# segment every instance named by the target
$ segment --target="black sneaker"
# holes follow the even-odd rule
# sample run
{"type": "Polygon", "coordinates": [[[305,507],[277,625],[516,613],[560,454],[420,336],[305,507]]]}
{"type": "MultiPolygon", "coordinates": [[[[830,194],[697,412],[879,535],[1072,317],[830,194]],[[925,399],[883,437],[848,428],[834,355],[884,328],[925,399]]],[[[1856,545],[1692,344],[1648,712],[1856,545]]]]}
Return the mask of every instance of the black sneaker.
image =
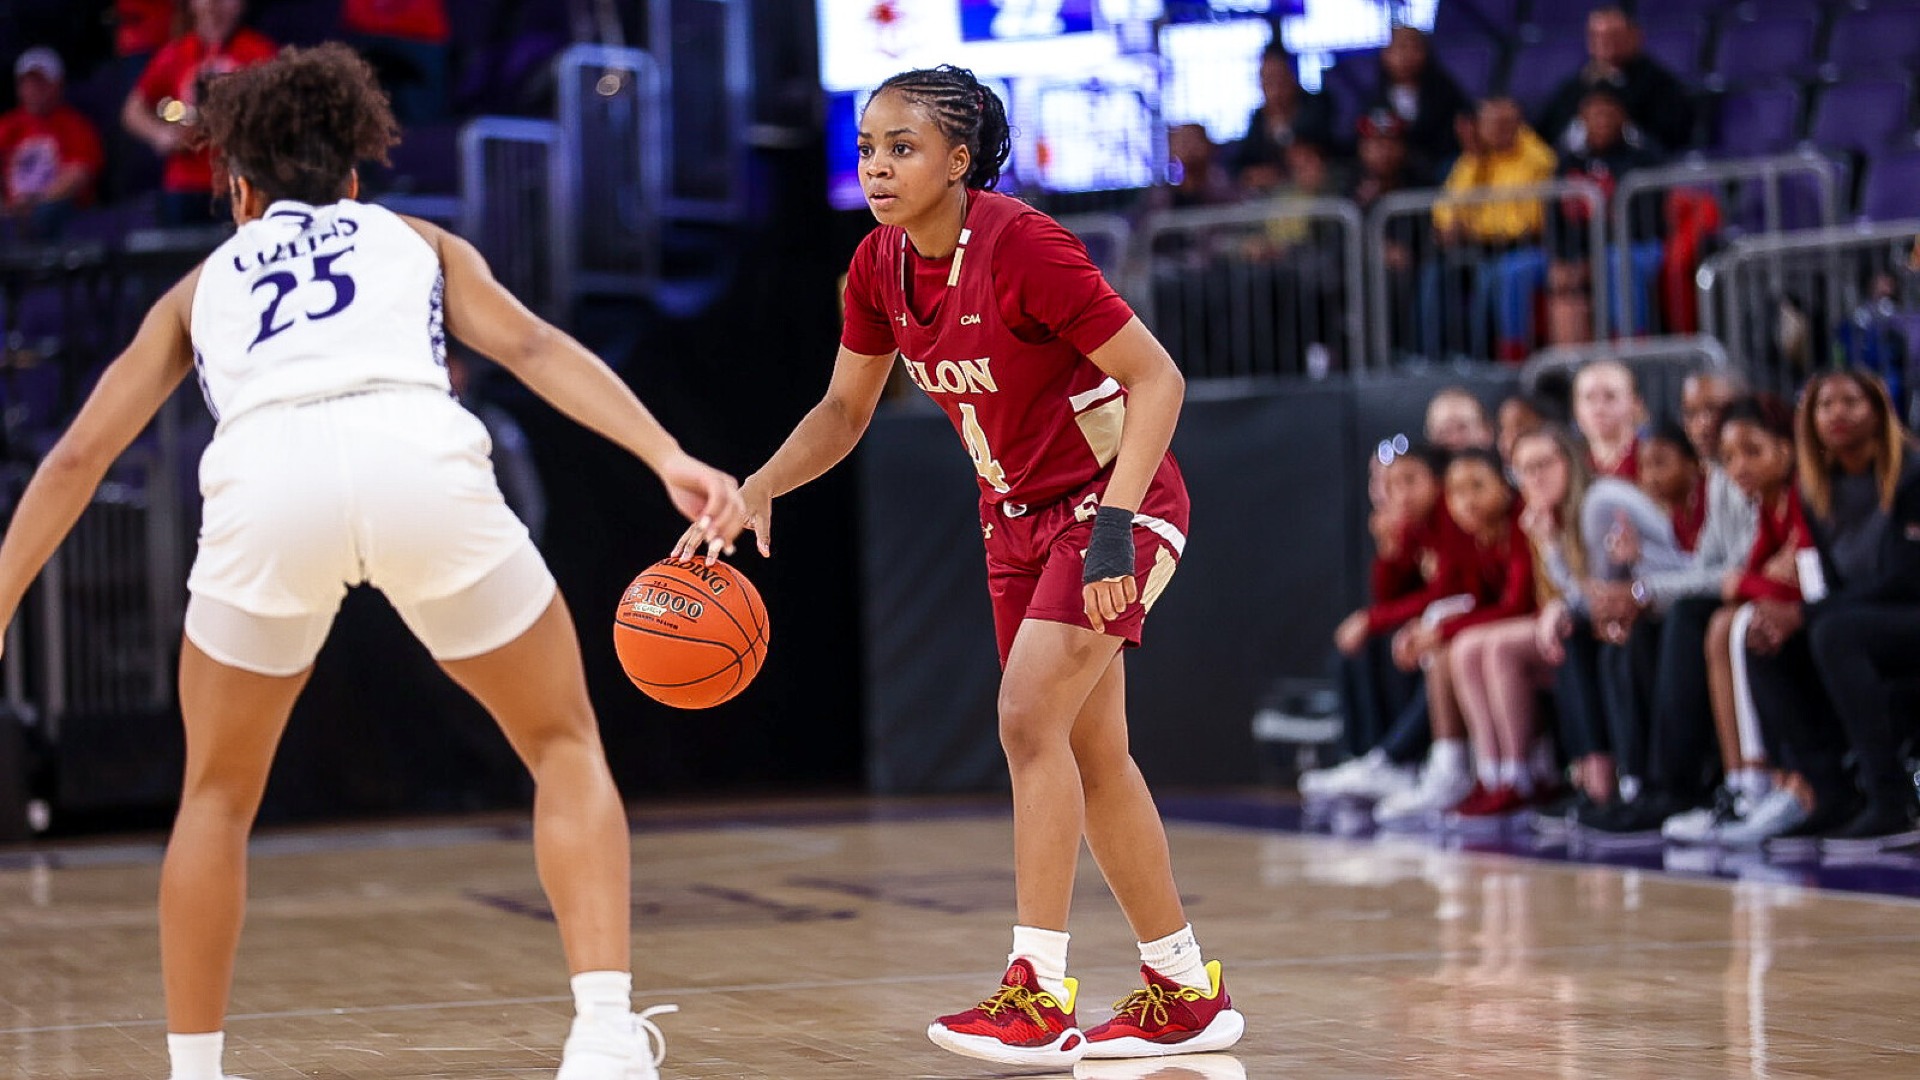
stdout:
{"type": "Polygon", "coordinates": [[[1848,821],[1822,838],[1821,849],[1823,853],[1846,854],[1870,854],[1920,843],[1920,826],[1914,805],[1870,802],[1848,821]]]}
{"type": "Polygon", "coordinates": [[[1582,816],[1579,825],[1603,838],[1659,837],[1664,822],[1670,817],[1688,808],[1669,797],[1653,793],[1647,793],[1631,801],[1610,804],[1591,816],[1582,816]]]}

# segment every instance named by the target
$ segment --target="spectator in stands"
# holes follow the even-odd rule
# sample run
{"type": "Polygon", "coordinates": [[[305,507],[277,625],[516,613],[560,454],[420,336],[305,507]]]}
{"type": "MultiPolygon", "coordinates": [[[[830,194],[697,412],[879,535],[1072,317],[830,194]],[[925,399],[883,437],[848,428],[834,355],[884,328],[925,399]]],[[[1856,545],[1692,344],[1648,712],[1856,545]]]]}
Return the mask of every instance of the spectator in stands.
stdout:
{"type": "Polygon", "coordinates": [[[241,26],[246,0],[190,0],[191,30],[164,45],[147,66],[122,108],[122,122],[128,131],[166,159],[159,216],[164,225],[214,224],[211,154],[200,143],[196,105],[208,79],[272,59],[277,49],[267,37],[241,26]]]}
{"type": "Polygon", "coordinates": [[[1235,201],[1238,195],[1232,181],[1220,164],[1220,152],[1203,125],[1196,123],[1175,125],[1168,133],[1168,147],[1172,173],[1171,183],[1156,187],[1156,205],[1173,208],[1218,205],[1235,201]]]}
{"type": "Polygon", "coordinates": [[[1885,382],[1897,415],[1910,425],[1920,418],[1920,394],[1907,378],[1908,343],[1897,300],[1899,289],[1898,281],[1890,268],[1875,269],[1866,284],[1866,297],[1835,332],[1836,344],[1848,366],[1872,372],[1885,382]]]}
{"type": "MultiPolygon", "coordinates": [[[[1441,243],[1451,251],[1449,261],[1470,270],[1473,279],[1472,300],[1467,306],[1469,318],[1477,321],[1495,300],[1495,356],[1516,361],[1526,355],[1532,316],[1531,297],[1547,261],[1539,242],[1544,228],[1544,211],[1538,198],[1437,205],[1432,216],[1441,243]]],[[[1510,98],[1493,98],[1482,103],[1476,117],[1474,143],[1456,162],[1443,185],[1447,191],[1466,194],[1535,184],[1551,179],[1558,162],[1552,150],[1525,125],[1518,105],[1510,98]]],[[[1428,325],[1429,353],[1442,352],[1441,263],[1431,263],[1423,270],[1421,310],[1428,325]]]]}
{"type": "Polygon", "coordinates": [[[1726,771],[1728,795],[1710,808],[1680,814],[1663,824],[1663,833],[1675,841],[1755,846],[1794,824],[1774,824],[1774,819],[1812,801],[1812,794],[1803,774],[1773,770],[1769,750],[1780,746],[1791,760],[1795,751],[1764,731],[1754,692],[1759,685],[1745,640],[1761,602],[1792,604],[1802,601],[1797,570],[1798,551],[1810,544],[1810,532],[1795,479],[1794,414],[1780,402],[1764,395],[1735,402],[1729,409],[1723,435],[1723,457],[1730,473],[1755,503],[1757,522],[1754,544],[1743,566],[1729,574],[1722,593],[1728,602],[1710,621],[1706,649],[1712,709],[1726,771]]]}
{"type": "MultiPolygon", "coordinates": [[[[1627,113],[1619,91],[1604,83],[1591,88],[1581,102],[1580,115],[1587,136],[1580,148],[1563,153],[1557,174],[1563,179],[1586,179],[1601,188],[1602,229],[1611,228],[1605,214],[1612,201],[1618,180],[1633,170],[1660,164],[1661,154],[1626,139],[1627,113]]],[[[1549,340],[1557,344],[1591,340],[1589,203],[1570,197],[1561,203],[1553,246],[1555,261],[1549,272],[1550,293],[1555,300],[1549,311],[1549,340]]],[[[1651,325],[1652,287],[1662,264],[1661,215],[1636,215],[1630,223],[1629,278],[1619,277],[1611,252],[1606,256],[1612,293],[1628,295],[1633,320],[1631,332],[1642,333],[1651,325]]]]}
{"type": "MultiPolygon", "coordinates": [[[[1543,428],[1517,439],[1512,463],[1524,505],[1518,521],[1532,551],[1538,612],[1471,627],[1457,635],[1451,654],[1452,682],[1469,733],[1475,765],[1476,787],[1455,809],[1464,817],[1483,817],[1510,814],[1530,804],[1537,790],[1553,786],[1552,768],[1543,763],[1537,732],[1539,696],[1564,658],[1563,641],[1570,608],[1579,606],[1579,583],[1586,573],[1585,554],[1578,538],[1579,511],[1587,485],[1582,453],[1564,430],[1543,428]]],[[[1577,737],[1564,739],[1579,775],[1587,777],[1589,759],[1604,753],[1577,737]]],[[[1612,786],[1611,769],[1595,770],[1595,797],[1608,797],[1612,786]]]]}
{"type": "Polygon", "coordinates": [[[175,36],[179,11],[177,0],[114,0],[115,54],[123,58],[138,58],[143,62],[175,36]]]}
{"type": "Polygon", "coordinates": [[[1333,768],[1309,771],[1300,777],[1300,792],[1308,798],[1351,796],[1375,800],[1414,786],[1414,764],[1424,752],[1425,711],[1417,677],[1398,669],[1391,656],[1391,636],[1439,597],[1433,593],[1441,551],[1458,547],[1458,532],[1441,496],[1441,478],[1446,470],[1447,452],[1431,444],[1419,444],[1397,453],[1392,441],[1383,442],[1377,458],[1385,458],[1386,497],[1368,518],[1375,545],[1369,606],[1350,614],[1335,631],[1335,667],[1345,718],[1341,740],[1351,760],[1333,768]],[[1398,721],[1415,709],[1410,731],[1398,721]]]}
{"type": "Polygon", "coordinates": [[[1550,424],[1562,422],[1562,416],[1550,403],[1537,396],[1515,393],[1504,398],[1496,411],[1497,432],[1495,447],[1518,484],[1513,465],[1514,449],[1519,439],[1541,430],[1550,424]]]}
{"type": "Polygon", "coordinates": [[[1642,51],[1641,30],[1621,6],[1608,4],[1589,13],[1586,32],[1589,60],[1576,72],[1567,78],[1556,90],[1538,118],[1538,131],[1553,145],[1572,152],[1583,148],[1588,134],[1580,109],[1588,93],[1597,86],[1608,86],[1620,96],[1628,117],[1627,140],[1674,152],[1690,144],[1693,128],[1693,110],[1687,91],[1675,76],[1642,51]]]}
{"type": "Polygon", "coordinates": [[[44,46],[25,50],[14,65],[18,106],[0,117],[0,189],[4,194],[4,214],[15,221],[19,237],[32,242],[47,242],[61,237],[75,208],[90,201],[104,160],[100,141],[90,121],[63,100],[64,66],[58,53],[44,46]]]}
{"type": "Polygon", "coordinates": [[[1432,56],[1426,34],[1411,26],[1396,26],[1385,49],[1380,54],[1380,80],[1366,107],[1398,118],[1405,127],[1406,145],[1420,173],[1437,176],[1460,152],[1459,123],[1473,113],[1472,101],[1432,56]]]}
{"type": "Polygon", "coordinates": [[[448,94],[448,45],[451,35],[445,0],[343,0],[340,23],[355,45],[374,66],[390,95],[396,118],[406,125],[438,122],[446,117],[448,94]]]}
{"type": "Polygon", "coordinates": [[[1589,591],[1596,624],[1619,623],[1629,629],[1629,656],[1641,639],[1652,638],[1657,654],[1651,674],[1623,665],[1603,665],[1611,699],[1639,703],[1646,717],[1647,753],[1639,790],[1621,804],[1580,820],[1580,824],[1606,833],[1629,834],[1655,831],[1672,817],[1680,839],[1699,841],[1713,828],[1739,816],[1749,802],[1749,788],[1767,781],[1761,762],[1743,759],[1735,722],[1725,619],[1721,624],[1719,648],[1710,658],[1724,684],[1717,692],[1708,685],[1708,669],[1702,666],[1712,619],[1719,610],[1730,578],[1737,580],[1754,547],[1758,521],[1751,491],[1774,501],[1791,485],[1792,453],[1791,409],[1771,395],[1733,399],[1734,384],[1722,375],[1696,374],[1683,384],[1683,419],[1693,445],[1717,448],[1707,460],[1707,518],[1691,560],[1676,569],[1656,570],[1635,561],[1631,582],[1594,583],[1589,591]],[[1716,798],[1712,793],[1717,775],[1725,775],[1727,785],[1716,798]],[[1717,733],[1724,761],[1716,760],[1710,738],[1717,733]],[[1717,709],[1724,712],[1721,731],[1711,722],[1717,709]],[[1739,463],[1739,477],[1730,477],[1727,460],[1739,463]]]}
{"type": "Polygon", "coordinates": [[[1871,845],[1909,840],[1914,832],[1914,787],[1902,761],[1890,703],[1890,682],[1910,667],[1920,643],[1920,460],[1881,383],[1869,373],[1838,371],[1816,375],[1805,388],[1796,420],[1799,491],[1811,540],[1795,554],[1799,600],[1759,598],[1745,642],[1754,701],[1768,735],[1805,780],[1805,787],[1774,792],[1753,809],[1744,838],[1810,836],[1871,845]],[[1851,750],[1852,778],[1843,766],[1851,750]]]}
{"type": "Polygon", "coordinates": [[[1494,445],[1494,433],[1480,399],[1463,386],[1449,386],[1440,390],[1430,399],[1424,418],[1423,431],[1427,441],[1450,452],[1457,452],[1470,449],[1491,449],[1494,445]]]}
{"type": "Polygon", "coordinates": [[[1446,472],[1445,496],[1448,509],[1466,539],[1441,555],[1434,591],[1441,597],[1393,637],[1394,659],[1404,669],[1425,671],[1432,746],[1416,788],[1382,799],[1375,807],[1375,820],[1384,825],[1401,824],[1454,808],[1472,791],[1474,780],[1468,761],[1465,726],[1454,685],[1450,651],[1457,635],[1473,627],[1531,613],[1536,605],[1533,557],[1517,522],[1517,498],[1495,453],[1478,447],[1454,454],[1446,472]]]}
{"type": "MultiPolygon", "coordinates": [[[[1424,186],[1429,181],[1412,164],[1406,139],[1408,124],[1389,108],[1374,108],[1359,120],[1357,127],[1358,172],[1348,194],[1364,216],[1384,197],[1398,191],[1424,186]]],[[[1382,249],[1378,254],[1387,272],[1390,312],[1411,311],[1416,284],[1414,254],[1424,246],[1424,221],[1413,214],[1399,214],[1387,218],[1382,249]]],[[[1389,323],[1395,349],[1410,349],[1415,342],[1409,319],[1394,316],[1389,323]]]]}
{"type": "Polygon", "coordinates": [[[1604,359],[1589,362],[1577,372],[1573,381],[1573,412],[1575,424],[1588,449],[1590,470],[1597,477],[1611,476],[1633,481],[1638,477],[1638,428],[1644,416],[1644,408],[1632,370],[1617,360],[1604,359]]]}
{"type": "Polygon", "coordinates": [[[1264,51],[1258,67],[1262,104],[1251,113],[1245,136],[1235,145],[1229,164],[1236,183],[1249,192],[1264,194],[1279,188],[1288,178],[1287,148],[1298,139],[1324,146],[1332,140],[1331,107],[1322,95],[1308,93],[1300,87],[1292,56],[1276,41],[1264,51]]]}

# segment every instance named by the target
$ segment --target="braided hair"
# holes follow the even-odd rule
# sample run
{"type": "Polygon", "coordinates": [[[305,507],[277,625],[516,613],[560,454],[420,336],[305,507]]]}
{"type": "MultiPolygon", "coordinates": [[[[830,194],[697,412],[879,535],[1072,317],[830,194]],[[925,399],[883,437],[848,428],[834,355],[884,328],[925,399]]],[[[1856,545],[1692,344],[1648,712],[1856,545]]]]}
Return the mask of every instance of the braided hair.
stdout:
{"type": "Polygon", "coordinates": [[[875,95],[891,90],[927,110],[939,130],[950,142],[967,146],[971,155],[965,186],[972,189],[993,189],[998,183],[1011,149],[1010,129],[1004,105],[999,96],[968,69],[952,65],[942,65],[934,68],[910,70],[890,77],[876,89],[875,95]]]}
{"type": "Polygon", "coordinates": [[[329,43],[306,49],[288,48],[271,62],[221,76],[211,81],[200,109],[207,137],[229,172],[246,178],[271,199],[287,198],[311,204],[329,203],[343,197],[352,170],[363,160],[386,162],[388,149],[399,141],[399,133],[386,96],[369,64],[345,44],[329,43]]]}

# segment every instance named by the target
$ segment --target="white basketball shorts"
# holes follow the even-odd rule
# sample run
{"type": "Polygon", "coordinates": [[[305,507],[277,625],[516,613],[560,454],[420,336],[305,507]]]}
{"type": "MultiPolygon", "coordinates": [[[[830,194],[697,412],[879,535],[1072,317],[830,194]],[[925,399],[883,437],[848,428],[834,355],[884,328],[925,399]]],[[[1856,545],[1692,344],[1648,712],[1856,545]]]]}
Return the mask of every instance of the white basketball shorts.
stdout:
{"type": "Polygon", "coordinates": [[[198,554],[190,574],[186,634],[195,645],[222,663],[267,675],[292,675],[311,665],[348,587],[365,583],[380,589],[437,660],[464,659],[497,649],[523,634],[551,603],[555,583],[523,525],[505,504],[494,479],[485,425],[444,393],[427,387],[392,386],[261,408],[223,425],[199,465],[204,508],[198,554]]]}

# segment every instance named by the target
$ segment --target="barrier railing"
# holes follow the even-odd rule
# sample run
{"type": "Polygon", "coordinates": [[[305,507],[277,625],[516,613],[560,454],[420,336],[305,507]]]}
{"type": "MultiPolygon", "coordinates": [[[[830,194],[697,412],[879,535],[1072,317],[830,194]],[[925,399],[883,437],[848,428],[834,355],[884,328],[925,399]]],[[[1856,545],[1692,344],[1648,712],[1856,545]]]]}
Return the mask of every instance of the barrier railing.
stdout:
{"type": "Polygon", "coordinates": [[[1679,416],[1682,386],[1687,376],[1702,371],[1731,372],[1735,370],[1720,342],[1705,334],[1638,338],[1551,347],[1536,353],[1523,365],[1520,374],[1521,389],[1530,394],[1539,391],[1548,379],[1558,380],[1564,388],[1569,387],[1574,372],[1592,361],[1606,359],[1621,361],[1634,372],[1642,400],[1655,415],[1679,416]]]}
{"type": "MultiPolygon", "coordinates": [[[[1754,371],[1758,380],[1788,390],[1806,374],[1835,360],[1860,360],[1847,352],[1848,325],[1884,283],[1874,280],[1883,276],[1896,285],[1907,273],[1909,255],[1920,236],[1920,219],[1836,227],[1741,238],[1701,267],[1696,276],[1703,332],[1720,338],[1733,365],[1754,371]]],[[[1905,371],[1889,370],[1880,372],[1898,387],[1905,371]]]]}
{"type": "Polygon", "coordinates": [[[483,252],[498,279],[534,311],[563,324],[573,293],[572,276],[575,268],[573,225],[579,218],[573,211],[561,126],[548,121],[483,116],[469,123],[460,134],[463,200],[459,232],[483,252]]]}
{"type": "Polygon", "coordinates": [[[1131,257],[1117,286],[1188,374],[1200,377],[1300,374],[1318,378],[1333,370],[1355,370],[1366,362],[1360,213],[1346,199],[1280,199],[1231,206],[1175,209],[1150,214],[1137,226],[1131,257]]]}
{"type": "Polygon", "coordinates": [[[1768,234],[1794,229],[1834,225],[1839,219],[1839,171],[1829,159],[1809,152],[1725,161],[1690,160],[1669,165],[1636,170],[1621,177],[1614,190],[1610,212],[1614,292],[1612,324],[1624,333],[1666,335],[1689,332],[1696,326],[1691,278],[1700,261],[1685,255],[1710,235],[1768,234]]]}
{"type": "Polygon", "coordinates": [[[571,204],[564,211],[574,259],[571,287],[577,293],[641,296],[652,290],[659,272],[661,219],[666,177],[665,146],[667,132],[658,68],[648,52],[635,48],[576,43],[556,59],[557,109],[562,137],[560,162],[571,204]]]}
{"type": "Polygon", "coordinates": [[[1598,185],[1577,178],[1520,186],[1451,191],[1427,189],[1388,193],[1373,206],[1366,222],[1368,335],[1376,367],[1390,368],[1398,357],[1411,355],[1430,360],[1521,360],[1541,345],[1608,338],[1605,198],[1598,185]],[[1539,298],[1550,290],[1553,296],[1542,319],[1535,316],[1539,298]]]}
{"type": "Polygon", "coordinates": [[[1085,245],[1092,260],[1116,289],[1122,288],[1122,278],[1133,240],[1133,227],[1125,217],[1110,213],[1086,213],[1060,216],[1058,222],[1078,237],[1085,245]]]}

